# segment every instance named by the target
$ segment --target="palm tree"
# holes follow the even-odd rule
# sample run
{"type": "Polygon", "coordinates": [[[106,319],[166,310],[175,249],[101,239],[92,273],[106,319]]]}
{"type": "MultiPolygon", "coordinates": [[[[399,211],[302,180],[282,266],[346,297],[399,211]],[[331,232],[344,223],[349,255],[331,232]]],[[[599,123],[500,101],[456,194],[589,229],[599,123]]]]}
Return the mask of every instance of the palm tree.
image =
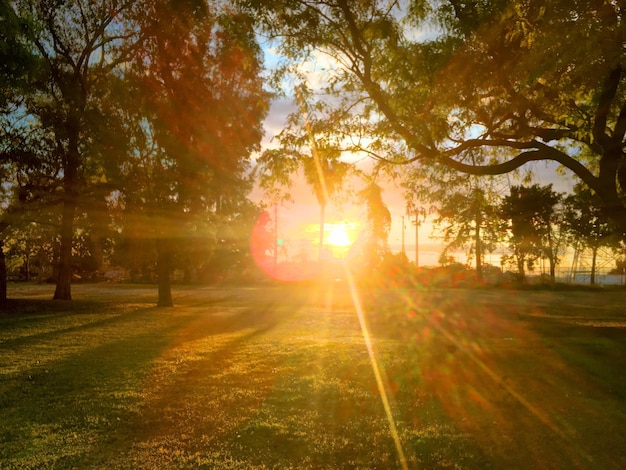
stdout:
{"type": "Polygon", "coordinates": [[[329,201],[339,188],[340,189],[350,169],[350,164],[340,160],[341,153],[338,149],[330,147],[321,147],[313,144],[312,155],[303,158],[303,165],[304,175],[307,182],[313,189],[320,207],[319,251],[319,259],[321,262],[323,255],[326,207],[329,201]]]}

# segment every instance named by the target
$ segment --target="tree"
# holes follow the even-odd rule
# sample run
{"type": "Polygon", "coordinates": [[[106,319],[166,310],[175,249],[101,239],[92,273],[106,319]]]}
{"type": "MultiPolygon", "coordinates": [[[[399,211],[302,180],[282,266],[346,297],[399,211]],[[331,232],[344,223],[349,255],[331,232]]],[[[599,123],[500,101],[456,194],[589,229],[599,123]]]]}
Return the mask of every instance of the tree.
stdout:
{"type": "MultiPolygon", "coordinates": [[[[9,94],[13,99],[9,120],[21,124],[25,135],[37,134],[45,148],[33,154],[37,158],[45,156],[59,167],[60,191],[49,191],[59,197],[62,208],[59,267],[54,299],[71,299],[72,250],[79,207],[93,194],[99,202],[101,193],[93,188],[108,189],[109,195],[118,196],[130,159],[146,153],[146,146],[130,147],[140,141],[139,134],[145,134],[143,143],[151,147],[168,177],[161,181],[162,214],[198,213],[195,207],[212,205],[205,188],[211,186],[216,194],[231,184],[238,184],[240,175],[247,171],[247,157],[261,138],[260,122],[267,108],[267,94],[262,90],[260,75],[260,53],[246,15],[200,1],[149,0],[134,2],[73,0],[66,2],[40,2],[22,0],[5,4],[24,27],[12,28],[3,23],[3,31],[11,31],[16,42],[23,41],[37,66],[26,93],[16,102],[17,93],[9,94]],[[24,119],[16,119],[17,113],[26,114],[24,119]]],[[[162,277],[167,284],[171,239],[168,233],[162,233],[158,244],[162,277]]],[[[178,222],[168,216],[170,226],[178,222]]],[[[163,295],[167,296],[167,286],[163,284],[163,295]]]]}
{"type": "Polygon", "coordinates": [[[14,100],[9,115],[9,121],[20,125],[19,129],[36,150],[22,156],[30,156],[35,161],[25,165],[57,166],[56,176],[61,182],[56,192],[49,191],[49,196],[58,197],[61,210],[59,267],[54,299],[71,299],[72,256],[74,221],[79,203],[86,202],[86,190],[92,182],[106,180],[106,170],[116,159],[125,156],[124,133],[116,118],[117,102],[111,92],[120,80],[120,67],[127,59],[128,49],[134,47],[137,36],[135,29],[122,27],[121,14],[130,9],[130,3],[121,3],[113,0],[95,3],[76,0],[65,2],[38,2],[22,0],[10,3],[10,13],[24,26],[14,31],[13,41],[21,41],[37,66],[29,78],[27,91],[14,100]]]}
{"type": "Polygon", "coordinates": [[[16,15],[10,2],[4,0],[0,0],[0,137],[0,192],[1,196],[0,217],[0,308],[5,307],[7,300],[7,271],[3,240],[6,230],[10,227],[15,209],[9,194],[20,157],[26,155],[24,142],[16,139],[13,130],[16,126],[8,117],[14,115],[19,106],[21,101],[20,97],[28,87],[31,76],[35,71],[37,65],[33,55],[25,43],[24,31],[29,25],[28,21],[16,15]]]}
{"type": "Polygon", "coordinates": [[[14,10],[11,2],[4,0],[0,0],[0,36],[0,109],[6,112],[6,107],[16,99],[16,92],[25,90],[28,86],[32,74],[36,65],[35,57],[25,42],[26,37],[25,32],[31,26],[26,18],[19,17],[14,10]]]}
{"type": "Polygon", "coordinates": [[[212,218],[221,213],[229,194],[237,193],[236,187],[249,187],[246,174],[249,170],[249,156],[258,147],[262,134],[261,122],[267,111],[269,95],[264,91],[261,75],[261,50],[256,42],[250,18],[217,2],[208,4],[200,0],[181,2],[162,0],[147,3],[136,18],[142,33],[142,47],[134,50],[133,60],[128,74],[133,80],[138,101],[135,134],[136,151],[132,163],[123,169],[126,183],[123,190],[125,210],[139,217],[140,237],[155,242],[159,299],[158,306],[172,306],[170,275],[174,265],[176,250],[184,244],[193,241],[192,235],[206,238],[212,218]]]}
{"type": "Polygon", "coordinates": [[[320,207],[319,252],[319,261],[322,261],[324,245],[325,221],[325,215],[326,207],[330,199],[341,186],[351,167],[348,163],[341,160],[341,150],[331,142],[324,139],[317,139],[314,129],[320,127],[312,123],[309,111],[307,109],[303,91],[307,88],[303,86],[297,91],[302,110],[301,114],[308,132],[310,152],[300,155],[306,181],[313,189],[320,207]]]}
{"type": "Polygon", "coordinates": [[[327,204],[337,189],[341,187],[344,179],[350,168],[349,164],[340,160],[340,153],[335,150],[321,148],[316,146],[312,155],[303,157],[303,163],[304,175],[307,182],[313,189],[320,207],[319,252],[319,261],[322,261],[324,245],[325,221],[325,216],[327,204]]]}
{"type": "MultiPolygon", "coordinates": [[[[202,263],[198,268],[201,280],[210,281],[225,279],[234,280],[242,280],[250,278],[255,266],[251,253],[250,244],[250,237],[258,217],[261,211],[257,206],[247,199],[244,198],[238,201],[229,202],[229,207],[225,207],[214,224],[216,235],[216,242],[211,256],[202,263]]],[[[189,259],[190,264],[193,259],[189,259]]]]}
{"type": "Polygon", "coordinates": [[[520,186],[511,186],[510,195],[504,198],[501,205],[501,211],[502,217],[510,222],[510,245],[517,262],[518,273],[523,280],[525,276],[525,265],[532,269],[535,261],[542,256],[547,256],[550,264],[550,277],[554,282],[556,265],[558,261],[558,255],[557,244],[553,233],[554,217],[556,213],[555,207],[560,200],[560,195],[552,190],[552,185],[542,186],[536,184],[530,187],[520,186]]]}
{"type": "MultiPolygon", "coordinates": [[[[2,154],[3,160],[0,168],[3,174],[1,190],[2,198],[0,221],[0,235],[2,239],[2,249],[4,255],[0,261],[6,261],[14,256],[16,249],[16,241],[21,240],[27,245],[32,238],[30,233],[45,227],[47,231],[58,230],[60,213],[57,209],[59,201],[56,189],[59,184],[58,174],[59,170],[52,160],[41,153],[47,146],[34,138],[40,135],[35,131],[24,134],[21,128],[5,116],[2,116],[4,138],[2,154]]],[[[6,285],[7,266],[2,266],[0,270],[4,277],[0,276],[0,283],[6,285]]],[[[34,242],[41,247],[50,243],[51,238],[49,232],[46,240],[34,242]]],[[[24,246],[24,256],[31,250],[24,246]]],[[[7,296],[3,287],[1,296],[7,296]]]]}
{"type": "Polygon", "coordinates": [[[359,196],[366,204],[366,214],[367,226],[364,237],[363,246],[364,264],[367,270],[363,272],[371,273],[378,268],[389,251],[388,244],[388,237],[391,225],[391,215],[382,198],[382,188],[374,181],[370,181],[365,188],[360,191],[359,196]]]}
{"type": "Polygon", "coordinates": [[[483,278],[484,253],[495,249],[497,243],[501,237],[502,223],[498,210],[499,192],[494,178],[479,178],[451,171],[444,168],[417,167],[403,177],[403,186],[410,201],[419,200],[421,204],[431,206],[431,212],[436,212],[439,216],[433,221],[443,234],[443,240],[447,243],[441,258],[446,259],[449,250],[468,248],[468,254],[475,258],[476,274],[479,280],[483,278]]]}
{"type": "Polygon", "coordinates": [[[58,227],[41,224],[41,222],[28,222],[24,220],[12,224],[5,233],[5,248],[8,272],[14,275],[18,274],[23,280],[28,280],[35,276],[42,281],[51,277],[50,267],[54,266],[54,254],[58,252],[58,240],[55,236],[58,227]]]}
{"type": "Polygon", "coordinates": [[[580,248],[592,250],[592,258],[590,283],[595,285],[596,263],[598,251],[602,246],[612,246],[617,248],[619,241],[616,236],[613,224],[600,209],[600,205],[595,194],[582,184],[574,186],[574,192],[564,199],[564,217],[565,227],[576,249],[580,248]]]}
{"type": "Polygon", "coordinates": [[[439,217],[435,222],[440,224],[448,221],[448,225],[444,229],[444,239],[448,244],[445,250],[461,248],[470,243],[469,253],[474,255],[477,277],[480,281],[483,277],[484,251],[494,251],[498,237],[499,221],[496,217],[496,205],[490,202],[486,190],[479,186],[475,186],[465,193],[459,191],[442,200],[439,210],[439,217]]]}
{"type": "Polygon", "coordinates": [[[626,6],[620,1],[555,0],[548,8],[544,2],[489,0],[479,2],[362,0],[290,0],[271,2],[244,0],[245,5],[257,12],[261,26],[275,41],[284,57],[301,70],[303,61],[316,62],[320,53],[330,56],[328,86],[321,97],[332,109],[328,114],[330,135],[350,129],[355,138],[349,148],[391,163],[441,165],[472,175],[505,174],[533,161],[549,161],[572,172],[599,196],[602,210],[615,221],[621,233],[626,233],[626,159],[623,148],[626,129],[625,71],[626,55],[626,6]]]}

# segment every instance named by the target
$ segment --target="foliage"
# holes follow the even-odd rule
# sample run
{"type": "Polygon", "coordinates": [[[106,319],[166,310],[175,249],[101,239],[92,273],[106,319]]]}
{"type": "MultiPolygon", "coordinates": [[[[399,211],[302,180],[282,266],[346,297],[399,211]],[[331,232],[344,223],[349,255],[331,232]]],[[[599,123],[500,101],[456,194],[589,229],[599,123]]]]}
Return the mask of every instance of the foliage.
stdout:
{"type": "Polygon", "coordinates": [[[466,175],[454,174],[448,176],[445,181],[433,181],[426,185],[424,189],[429,188],[422,197],[427,199],[438,215],[434,222],[442,233],[443,239],[447,244],[442,254],[445,257],[449,251],[467,248],[468,257],[474,256],[477,276],[481,278],[485,252],[494,251],[502,236],[502,222],[497,209],[500,196],[492,180],[486,178],[482,179],[466,175]]]}
{"type": "Polygon", "coordinates": [[[366,276],[376,272],[385,258],[389,251],[388,242],[388,237],[391,224],[391,215],[388,208],[384,202],[382,196],[382,188],[374,181],[370,181],[368,185],[360,191],[359,198],[366,204],[366,218],[367,224],[362,236],[362,239],[358,241],[360,249],[360,255],[353,262],[360,264],[359,268],[366,276]]]}
{"type": "Polygon", "coordinates": [[[143,35],[142,48],[135,49],[129,79],[134,85],[138,102],[135,120],[136,149],[132,164],[122,170],[125,182],[122,192],[124,209],[129,217],[138,219],[127,225],[130,237],[142,242],[156,240],[157,265],[159,285],[159,305],[172,305],[169,274],[175,264],[175,252],[184,244],[187,258],[204,259],[210,256],[220,236],[216,231],[220,218],[236,216],[235,207],[240,206],[249,188],[249,156],[257,147],[262,136],[261,121],[267,110],[268,96],[262,85],[260,49],[255,41],[249,18],[245,15],[199,1],[191,1],[182,5],[168,1],[148,3],[146,11],[138,12],[137,20],[143,35]],[[168,17],[169,21],[162,21],[163,15],[168,17]]]}
{"type": "Polygon", "coordinates": [[[45,281],[53,276],[52,266],[54,266],[55,255],[58,251],[58,240],[55,240],[55,231],[53,227],[47,227],[35,222],[24,225],[12,225],[5,233],[5,244],[8,272],[21,279],[26,280],[33,278],[45,281]]]}
{"type": "MultiPolygon", "coordinates": [[[[181,263],[183,267],[195,267],[198,273],[197,280],[205,282],[216,281],[223,281],[240,282],[254,280],[255,265],[251,255],[250,244],[250,235],[260,212],[260,208],[246,199],[242,199],[237,205],[224,210],[222,214],[211,221],[215,235],[215,244],[209,257],[202,258],[197,252],[184,251],[186,256],[181,263]]],[[[202,244],[207,245],[207,240],[202,240],[202,244]]]]}
{"type": "Polygon", "coordinates": [[[581,184],[574,186],[574,193],[564,198],[564,224],[567,232],[571,238],[571,242],[576,249],[591,249],[592,255],[591,278],[591,284],[595,284],[596,260],[598,251],[601,247],[606,246],[617,248],[619,244],[619,238],[616,234],[614,225],[611,221],[600,209],[600,205],[597,196],[588,188],[581,184]]]}
{"type": "Polygon", "coordinates": [[[262,89],[260,52],[248,16],[230,7],[191,0],[183,3],[166,0],[131,2],[107,1],[96,3],[79,0],[57,3],[24,1],[1,2],[3,42],[0,53],[7,61],[0,69],[2,81],[2,179],[11,183],[20,203],[28,202],[30,208],[58,205],[60,209],[57,288],[54,298],[71,299],[70,284],[74,257],[78,252],[93,268],[102,264],[101,247],[109,219],[105,200],[117,208],[117,222],[123,206],[131,220],[125,224],[141,231],[149,221],[157,224],[156,236],[167,241],[158,246],[165,247],[184,230],[201,237],[207,236],[208,212],[223,214],[224,198],[241,201],[242,194],[250,189],[248,159],[263,135],[260,123],[267,110],[269,95],[262,89]],[[87,236],[80,219],[89,220],[91,236],[87,236]]]}
{"type": "MultiPolygon", "coordinates": [[[[21,0],[10,4],[10,16],[14,16],[23,26],[15,31],[12,40],[17,41],[27,50],[36,66],[30,70],[27,86],[22,94],[12,95],[12,102],[3,115],[12,128],[13,153],[28,172],[43,168],[43,173],[58,180],[47,192],[62,206],[59,232],[60,242],[57,283],[55,299],[71,299],[70,284],[72,272],[72,248],[75,214],[80,201],[85,203],[88,196],[87,188],[94,182],[106,182],[107,169],[126,154],[126,142],[124,129],[117,118],[119,102],[113,92],[120,79],[120,67],[127,59],[127,49],[135,44],[136,36],[132,29],[122,29],[120,22],[121,12],[128,9],[128,5],[107,1],[99,3],[76,1],[53,4],[21,0]],[[27,143],[25,151],[18,142],[27,143]]],[[[28,188],[30,181],[19,186],[28,188]]]]}
{"type": "Polygon", "coordinates": [[[539,159],[554,162],[574,174],[600,197],[603,211],[615,221],[621,232],[626,232],[624,141],[626,121],[624,58],[626,38],[624,5],[620,2],[596,2],[561,0],[552,3],[491,0],[478,2],[430,1],[399,2],[383,0],[288,0],[269,3],[258,0],[241,0],[258,15],[259,25],[275,42],[276,49],[285,59],[284,69],[299,77],[307,70],[321,70],[326,74],[316,109],[325,110],[327,139],[343,142],[350,136],[348,148],[386,162],[443,166],[466,173],[482,175],[507,173],[539,159]]]}
{"type": "Polygon", "coordinates": [[[598,247],[617,243],[614,227],[611,222],[599,208],[597,197],[590,189],[581,184],[574,186],[574,193],[567,196],[564,200],[564,221],[566,228],[572,239],[572,241],[575,245],[580,244],[584,247],[598,247]]]}
{"type": "Polygon", "coordinates": [[[555,267],[558,261],[558,238],[555,234],[554,228],[558,221],[556,207],[562,196],[552,190],[552,185],[542,186],[536,184],[528,187],[522,186],[511,186],[510,195],[503,199],[500,210],[503,218],[509,222],[510,235],[509,244],[517,262],[518,272],[523,279],[525,272],[525,266],[532,270],[536,260],[544,256],[550,260],[550,275],[554,282],[555,267]]]}
{"type": "Polygon", "coordinates": [[[626,258],[622,255],[621,257],[615,260],[615,268],[612,269],[609,273],[609,274],[614,275],[626,275],[626,258]]]}
{"type": "MultiPolygon", "coordinates": [[[[21,209],[30,191],[39,184],[38,177],[30,180],[24,176],[40,176],[43,165],[35,164],[35,148],[31,144],[35,141],[29,133],[25,132],[26,125],[20,120],[24,118],[24,96],[28,91],[40,69],[40,65],[28,41],[28,31],[32,30],[33,24],[30,18],[21,16],[16,13],[12,2],[1,0],[0,6],[0,202],[0,306],[6,305],[7,269],[4,248],[8,229],[18,221],[21,209]],[[11,197],[18,193],[19,197],[11,197]]],[[[49,157],[41,160],[49,162],[49,157]]]]}
{"type": "Polygon", "coordinates": [[[29,79],[36,66],[36,61],[25,41],[25,33],[30,26],[27,18],[20,17],[14,10],[10,0],[0,0],[0,7],[0,43],[0,109],[4,109],[16,98],[15,93],[26,89],[29,83],[29,79]]]}

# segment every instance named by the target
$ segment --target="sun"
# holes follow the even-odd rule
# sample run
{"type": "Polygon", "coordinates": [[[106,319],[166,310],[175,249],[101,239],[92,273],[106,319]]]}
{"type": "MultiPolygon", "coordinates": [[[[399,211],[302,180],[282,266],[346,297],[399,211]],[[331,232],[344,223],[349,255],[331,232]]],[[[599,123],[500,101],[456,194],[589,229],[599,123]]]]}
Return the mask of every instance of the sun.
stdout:
{"type": "Polygon", "coordinates": [[[327,242],[331,245],[338,247],[346,247],[350,246],[353,242],[350,236],[349,231],[349,227],[344,223],[340,223],[338,224],[329,224],[329,230],[327,242]]]}

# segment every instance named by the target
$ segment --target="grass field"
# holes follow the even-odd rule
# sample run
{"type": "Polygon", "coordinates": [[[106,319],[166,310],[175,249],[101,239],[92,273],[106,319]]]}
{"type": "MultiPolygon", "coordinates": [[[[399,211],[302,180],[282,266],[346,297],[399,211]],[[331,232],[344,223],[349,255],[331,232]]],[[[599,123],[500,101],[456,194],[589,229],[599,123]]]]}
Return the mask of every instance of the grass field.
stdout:
{"type": "Polygon", "coordinates": [[[346,285],[249,288],[176,288],[174,309],[155,308],[156,288],[143,286],[76,285],[72,302],[50,301],[53,285],[11,284],[9,310],[0,314],[0,469],[192,469],[452,468],[469,469],[626,469],[626,291],[391,290],[358,295],[366,336],[346,285]]]}

